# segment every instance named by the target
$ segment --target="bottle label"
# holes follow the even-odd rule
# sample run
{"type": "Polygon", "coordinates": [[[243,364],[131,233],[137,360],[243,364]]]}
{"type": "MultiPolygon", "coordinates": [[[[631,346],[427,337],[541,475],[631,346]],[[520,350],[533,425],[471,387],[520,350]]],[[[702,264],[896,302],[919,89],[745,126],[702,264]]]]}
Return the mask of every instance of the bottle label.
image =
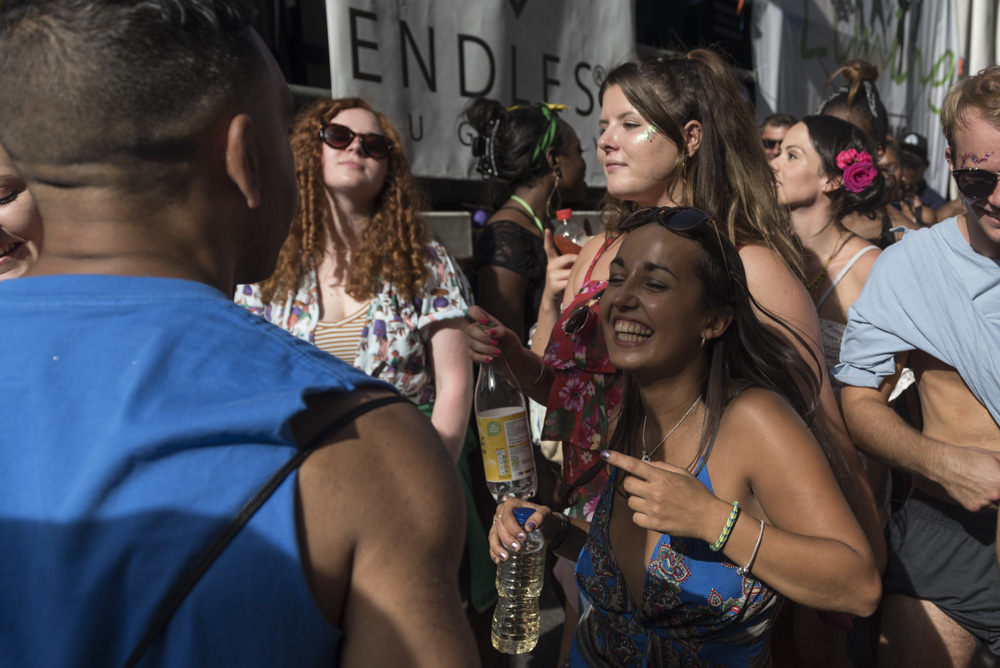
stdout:
{"type": "Polygon", "coordinates": [[[526,412],[517,406],[490,410],[477,414],[477,423],[479,431],[486,479],[490,482],[505,482],[522,479],[534,474],[534,465],[526,412]]]}

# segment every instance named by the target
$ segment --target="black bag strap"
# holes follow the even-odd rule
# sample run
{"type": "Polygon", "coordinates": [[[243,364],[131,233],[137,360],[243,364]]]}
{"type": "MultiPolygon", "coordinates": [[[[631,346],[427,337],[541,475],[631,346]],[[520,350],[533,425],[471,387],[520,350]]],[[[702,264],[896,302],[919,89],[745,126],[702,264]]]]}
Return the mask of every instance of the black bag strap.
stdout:
{"type": "Polygon", "coordinates": [[[328,438],[369,411],[394,403],[409,401],[402,396],[394,395],[373,400],[349,409],[312,439],[306,446],[301,449],[264,483],[250,498],[223,530],[200,556],[197,561],[181,578],[170,591],[142,637],[124,664],[125,668],[135,667],[159,633],[166,625],[189,593],[211,565],[254,515],[284,481],[290,473],[298,468],[310,454],[328,438]]]}

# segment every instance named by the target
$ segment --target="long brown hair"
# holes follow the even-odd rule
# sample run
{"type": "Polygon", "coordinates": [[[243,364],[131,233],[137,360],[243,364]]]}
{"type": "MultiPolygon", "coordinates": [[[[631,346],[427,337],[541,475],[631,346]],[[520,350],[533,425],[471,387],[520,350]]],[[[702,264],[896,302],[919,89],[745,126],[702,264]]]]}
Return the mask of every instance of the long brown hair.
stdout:
{"type": "Polygon", "coordinates": [[[392,283],[406,299],[410,299],[428,278],[426,245],[431,233],[418,213],[425,205],[425,199],[402,151],[401,137],[388,119],[359,97],[315,101],[299,112],[293,122],[290,139],[295,161],[296,178],[299,190],[299,204],[287,238],[281,250],[275,273],[261,285],[263,302],[268,303],[298,289],[305,274],[316,267],[318,253],[323,247],[327,227],[333,219],[323,180],[322,143],[319,137],[319,129],[345,109],[358,108],[371,112],[379,122],[383,134],[392,141],[394,148],[389,154],[385,183],[376,197],[373,212],[353,254],[347,275],[346,292],[357,300],[373,296],[380,280],[392,283]]]}
{"type": "MultiPolygon", "coordinates": [[[[775,251],[795,273],[800,274],[800,250],[791,229],[790,219],[786,208],[780,205],[775,194],[774,177],[760,142],[755,113],[741,95],[738,80],[721,56],[709,49],[696,49],[685,55],[641,55],[613,69],[602,85],[600,99],[610,86],[618,86],[637,111],[678,147],[678,159],[667,187],[669,193],[678,182],[683,184],[681,205],[697,206],[719,221],[721,229],[734,244],[760,244],[775,251]],[[685,156],[683,126],[693,119],[702,125],[702,138],[700,148],[689,158],[685,156]]],[[[609,233],[616,233],[621,219],[636,209],[636,204],[605,195],[605,225],[609,233]]]]}

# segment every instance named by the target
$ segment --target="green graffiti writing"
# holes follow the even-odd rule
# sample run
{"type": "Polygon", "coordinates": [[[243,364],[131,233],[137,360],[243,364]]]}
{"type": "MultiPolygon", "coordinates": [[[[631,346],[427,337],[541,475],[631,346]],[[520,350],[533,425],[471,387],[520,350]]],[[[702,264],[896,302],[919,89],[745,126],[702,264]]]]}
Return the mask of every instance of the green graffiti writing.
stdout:
{"type": "MultiPolygon", "coordinates": [[[[902,48],[895,26],[883,31],[871,29],[859,13],[849,20],[842,20],[838,15],[834,20],[832,36],[832,58],[837,67],[854,58],[864,58],[878,65],[881,70],[890,69],[894,83],[902,84],[909,80],[917,82],[928,91],[927,105],[935,113],[940,112],[931,100],[929,94],[931,90],[951,85],[955,78],[957,59],[953,51],[947,49],[930,64],[931,58],[926,58],[922,50],[911,44],[905,59],[900,59],[902,48]],[[896,33],[888,43],[888,34],[896,33]]],[[[803,0],[803,26],[800,47],[800,55],[803,60],[824,59],[831,52],[827,45],[810,43],[809,32],[812,25],[810,21],[810,11],[815,0],[803,0]]],[[[897,25],[905,18],[905,13],[897,8],[894,14],[897,25]]]]}

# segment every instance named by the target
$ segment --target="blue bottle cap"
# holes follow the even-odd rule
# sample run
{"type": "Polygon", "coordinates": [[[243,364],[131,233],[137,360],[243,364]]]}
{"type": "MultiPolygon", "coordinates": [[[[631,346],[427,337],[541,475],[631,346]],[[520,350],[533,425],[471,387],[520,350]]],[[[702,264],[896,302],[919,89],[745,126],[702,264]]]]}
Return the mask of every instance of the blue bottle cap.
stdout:
{"type": "Polygon", "coordinates": [[[516,519],[521,526],[525,525],[525,524],[534,512],[534,509],[527,507],[520,507],[513,510],[516,519]]]}

